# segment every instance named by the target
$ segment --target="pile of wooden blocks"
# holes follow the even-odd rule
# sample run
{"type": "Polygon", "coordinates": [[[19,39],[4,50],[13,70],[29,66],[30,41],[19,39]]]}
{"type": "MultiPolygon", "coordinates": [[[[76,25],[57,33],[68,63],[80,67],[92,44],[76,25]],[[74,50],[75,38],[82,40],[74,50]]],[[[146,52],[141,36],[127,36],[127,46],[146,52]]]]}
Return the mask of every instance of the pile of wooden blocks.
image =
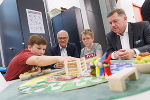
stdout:
{"type": "Polygon", "coordinates": [[[75,61],[71,62],[65,61],[64,64],[66,75],[82,75],[86,70],[87,72],[87,66],[86,65],[85,58],[80,58],[75,61]]]}

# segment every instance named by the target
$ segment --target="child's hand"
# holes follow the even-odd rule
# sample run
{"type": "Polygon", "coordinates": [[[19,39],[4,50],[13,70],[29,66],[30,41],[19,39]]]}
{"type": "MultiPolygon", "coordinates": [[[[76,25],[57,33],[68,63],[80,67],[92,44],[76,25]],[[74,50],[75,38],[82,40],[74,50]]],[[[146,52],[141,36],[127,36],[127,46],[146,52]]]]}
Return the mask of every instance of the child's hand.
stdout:
{"type": "Polygon", "coordinates": [[[78,58],[70,57],[71,56],[64,57],[60,56],[58,59],[58,63],[64,63],[64,61],[74,61],[78,58]]]}
{"type": "Polygon", "coordinates": [[[64,63],[61,63],[60,62],[56,63],[56,66],[54,67],[59,68],[63,68],[64,67],[64,63]]]}

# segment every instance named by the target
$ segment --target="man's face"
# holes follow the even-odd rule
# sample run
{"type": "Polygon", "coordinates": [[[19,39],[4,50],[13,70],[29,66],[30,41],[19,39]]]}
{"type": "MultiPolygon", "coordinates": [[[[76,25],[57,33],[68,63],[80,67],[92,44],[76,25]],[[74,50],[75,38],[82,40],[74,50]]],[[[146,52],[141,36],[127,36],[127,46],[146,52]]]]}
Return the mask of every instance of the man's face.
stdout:
{"type": "Polygon", "coordinates": [[[44,55],[46,49],[46,45],[41,45],[43,44],[39,45],[35,44],[33,46],[29,45],[28,46],[28,50],[29,50],[34,54],[38,56],[40,56],[44,55]]]}
{"type": "Polygon", "coordinates": [[[64,31],[60,32],[57,34],[57,40],[59,44],[62,48],[65,48],[67,46],[69,38],[68,35],[68,33],[64,31]]]}
{"type": "Polygon", "coordinates": [[[86,47],[90,47],[92,44],[94,40],[94,38],[89,35],[84,35],[83,33],[82,37],[82,41],[83,43],[86,47]]]}
{"type": "Polygon", "coordinates": [[[127,17],[124,15],[120,16],[116,13],[115,12],[112,16],[108,17],[108,19],[110,24],[111,30],[115,33],[119,33],[117,34],[123,35],[123,34],[125,31],[127,23],[127,17]]]}

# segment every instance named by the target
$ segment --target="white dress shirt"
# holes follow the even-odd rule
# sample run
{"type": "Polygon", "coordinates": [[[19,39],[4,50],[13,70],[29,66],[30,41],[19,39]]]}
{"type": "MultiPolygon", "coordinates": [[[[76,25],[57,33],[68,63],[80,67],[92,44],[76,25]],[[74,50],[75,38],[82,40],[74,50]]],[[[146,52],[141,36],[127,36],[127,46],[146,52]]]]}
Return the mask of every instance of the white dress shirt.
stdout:
{"type": "Polygon", "coordinates": [[[59,44],[61,56],[68,56],[67,51],[66,49],[67,47],[66,45],[66,48],[64,48],[62,48],[59,44]]]}
{"type": "MultiPolygon", "coordinates": [[[[122,49],[130,49],[129,37],[128,32],[128,23],[125,31],[123,35],[124,36],[122,36],[118,34],[120,37],[120,38],[122,49]]],[[[134,50],[137,56],[141,53],[140,52],[138,49],[134,48],[134,50]]],[[[114,51],[111,56],[112,59],[116,59],[114,56],[114,51]]]]}
{"type": "Polygon", "coordinates": [[[120,38],[122,49],[130,49],[129,39],[128,30],[128,23],[125,31],[123,35],[123,36],[120,35],[119,34],[120,38]]]}

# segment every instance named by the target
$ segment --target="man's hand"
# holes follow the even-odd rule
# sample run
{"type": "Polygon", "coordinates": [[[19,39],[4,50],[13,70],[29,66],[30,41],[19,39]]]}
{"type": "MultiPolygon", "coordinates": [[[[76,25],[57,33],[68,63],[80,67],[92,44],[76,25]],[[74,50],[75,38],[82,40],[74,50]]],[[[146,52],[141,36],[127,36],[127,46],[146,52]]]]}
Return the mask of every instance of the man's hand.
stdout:
{"type": "Polygon", "coordinates": [[[134,58],[135,53],[134,50],[130,49],[121,49],[117,51],[114,55],[115,56],[116,54],[118,58],[121,59],[130,59],[134,58]]]}
{"type": "Polygon", "coordinates": [[[119,55],[123,52],[117,51],[115,51],[114,54],[115,59],[120,59],[120,56],[119,55]]]}

